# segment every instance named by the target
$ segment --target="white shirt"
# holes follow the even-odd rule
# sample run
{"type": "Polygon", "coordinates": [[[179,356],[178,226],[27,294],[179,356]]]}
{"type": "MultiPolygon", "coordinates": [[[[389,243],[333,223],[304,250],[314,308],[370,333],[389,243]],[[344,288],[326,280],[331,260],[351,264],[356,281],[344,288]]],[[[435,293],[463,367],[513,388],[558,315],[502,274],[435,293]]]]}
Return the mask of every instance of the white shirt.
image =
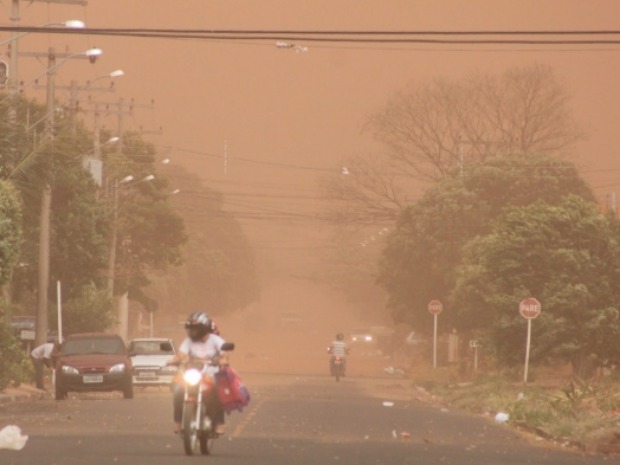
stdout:
{"type": "Polygon", "coordinates": [[[53,351],[54,347],[54,343],[45,343],[35,348],[31,352],[31,356],[36,359],[41,360],[45,358],[47,359],[51,359],[51,355],[53,351]]]}
{"type": "MultiPolygon", "coordinates": [[[[221,348],[225,341],[223,338],[215,334],[211,333],[206,341],[199,341],[197,342],[193,341],[189,338],[185,338],[179,346],[179,352],[187,355],[191,357],[203,360],[207,360],[221,353],[221,348]]],[[[218,371],[218,367],[208,366],[204,367],[206,372],[212,374],[218,371]]]]}
{"type": "Polygon", "coordinates": [[[332,342],[331,347],[331,354],[337,356],[345,356],[346,354],[347,346],[345,342],[340,340],[336,340],[332,342]]]}

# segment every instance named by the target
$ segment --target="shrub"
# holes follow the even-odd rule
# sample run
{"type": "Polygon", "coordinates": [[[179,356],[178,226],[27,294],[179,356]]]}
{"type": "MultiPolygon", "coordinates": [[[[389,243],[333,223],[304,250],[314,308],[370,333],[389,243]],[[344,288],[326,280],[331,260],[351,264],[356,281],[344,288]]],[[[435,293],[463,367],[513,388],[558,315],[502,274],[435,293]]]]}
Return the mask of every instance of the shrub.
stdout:
{"type": "Polygon", "coordinates": [[[16,385],[30,378],[32,371],[27,355],[22,349],[19,342],[5,323],[0,322],[0,355],[0,385],[0,391],[3,391],[12,383],[16,385]]]}

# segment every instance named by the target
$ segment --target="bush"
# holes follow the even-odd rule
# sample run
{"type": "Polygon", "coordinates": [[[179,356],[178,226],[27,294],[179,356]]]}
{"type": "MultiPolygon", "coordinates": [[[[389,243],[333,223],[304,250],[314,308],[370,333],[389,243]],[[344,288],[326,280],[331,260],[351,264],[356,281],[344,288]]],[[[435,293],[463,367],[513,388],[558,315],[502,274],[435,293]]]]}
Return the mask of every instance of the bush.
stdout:
{"type": "MultiPolygon", "coordinates": [[[[115,322],[111,310],[111,301],[106,290],[99,290],[92,284],[83,287],[80,291],[77,296],[69,300],[63,304],[63,334],[67,335],[84,332],[101,332],[106,330],[115,322]]],[[[52,322],[56,321],[52,318],[52,322]]]]}
{"type": "Polygon", "coordinates": [[[19,342],[10,329],[5,323],[0,322],[0,355],[0,385],[0,391],[4,391],[11,383],[18,385],[32,376],[32,368],[27,355],[22,349],[19,342]]]}

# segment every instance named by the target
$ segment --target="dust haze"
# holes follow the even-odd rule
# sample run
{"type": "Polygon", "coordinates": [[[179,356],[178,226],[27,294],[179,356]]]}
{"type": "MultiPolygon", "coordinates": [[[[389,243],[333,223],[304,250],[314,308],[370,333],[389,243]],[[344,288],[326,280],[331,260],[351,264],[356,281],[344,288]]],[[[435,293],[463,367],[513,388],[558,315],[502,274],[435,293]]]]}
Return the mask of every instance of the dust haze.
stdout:
{"type": "MultiPolygon", "coordinates": [[[[617,180],[620,108],[620,66],[617,49],[591,50],[532,48],[382,47],[309,44],[307,53],[277,49],[274,44],[52,35],[22,39],[21,50],[44,50],[49,46],[78,50],[96,45],[104,50],[104,57],[91,67],[70,63],[60,71],[56,82],[67,85],[71,79],[90,80],[121,67],[127,75],[116,83],[115,100],[122,96],[137,103],[155,101],[154,110],[139,110],[124,123],[129,130],[164,128],[161,135],[145,136],[166,157],[200,175],[207,185],[224,193],[225,209],[237,217],[255,250],[261,288],[261,300],[231,315],[213,314],[225,338],[238,344],[233,360],[244,369],[326,373],[327,365],[326,347],[337,332],[349,333],[354,326],[392,325],[382,292],[374,287],[374,269],[369,269],[367,286],[358,292],[372,297],[354,300],[320,275],[334,242],[328,225],[317,219],[324,206],[319,199],[319,177],[340,171],[343,158],[356,154],[382,150],[363,129],[364,120],[407,84],[437,77],[458,78],[476,72],[500,73],[512,66],[543,63],[553,67],[573,97],[573,111],[590,136],[576,147],[573,156],[601,199],[620,186],[617,180]],[[301,314],[301,321],[291,324],[281,321],[287,311],[301,314]]],[[[620,5],[616,0],[592,3],[579,0],[432,1],[390,0],[292,2],[288,0],[266,0],[245,2],[136,0],[89,0],[87,7],[22,2],[22,26],[72,18],[83,19],[89,27],[256,29],[460,30],[477,29],[497,30],[616,29],[620,5]]],[[[156,335],[181,337],[183,317],[196,309],[185,307],[181,292],[158,304],[166,311],[155,318],[156,335]]],[[[22,79],[40,74],[44,64],[23,58],[20,63],[22,79]]],[[[359,250],[376,258],[382,244],[376,243],[373,250],[359,250]]],[[[10,2],[4,2],[4,24],[8,23],[10,2]]],[[[30,90],[31,97],[43,100],[43,92],[30,90]]],[[[380,226],[360,232],[360,241],[380,226]]],[[[105,121],[109,130],[116,124],[109,116],[105,121]]]]}

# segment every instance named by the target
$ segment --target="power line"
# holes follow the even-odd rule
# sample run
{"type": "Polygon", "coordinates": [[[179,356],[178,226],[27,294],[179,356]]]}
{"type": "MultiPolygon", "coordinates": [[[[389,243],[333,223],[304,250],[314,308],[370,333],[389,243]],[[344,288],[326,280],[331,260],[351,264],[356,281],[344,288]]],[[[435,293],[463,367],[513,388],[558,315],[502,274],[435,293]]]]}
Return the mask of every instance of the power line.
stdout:
{"type": "Polygon", "coordinates": [[[436,31],[390,31],[386,30],[362,31],[306,30],[302,31],[280,30],[225,30],[203,29],[156,29],[114,28],[94,28],[72,29],[52,27],[0,26],[0,31],[27,33],[94,35],[146,38],[164,38],[239,41],[257,40],[262,41],[291,41],[302,40],[306,42],[385,44],[439,44],[486,45],[620,45],[620,39],[598,38],[602,36],[620,36],[620,30],[534,30],[530,31],[518,30],[503,31],[499,30],[476,30],[468,31],[458,30],[436,31]],[[597,38],[557,39],[530,39],[520,38],[526,36],[540,36],[581,37],[594,36],[597,38]],[[498,36],[502,38],[468,38],[468,36],[479,37],[498,36]],[[519,38],[503,38],[513,36],[519,38]],[[443,36],[450,38],[436,38],[443,36]]]}

